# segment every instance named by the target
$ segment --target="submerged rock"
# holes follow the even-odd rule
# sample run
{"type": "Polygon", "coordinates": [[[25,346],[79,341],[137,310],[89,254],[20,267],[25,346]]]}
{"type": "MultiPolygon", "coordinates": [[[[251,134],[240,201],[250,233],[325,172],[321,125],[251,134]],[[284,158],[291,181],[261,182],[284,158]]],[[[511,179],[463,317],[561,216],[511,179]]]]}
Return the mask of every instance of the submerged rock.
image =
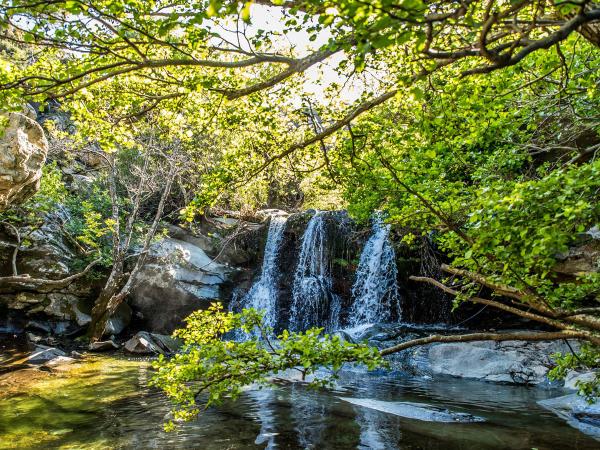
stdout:
{"type": "Polygon", "coordinates": [[[596,403],[590,404],[582,397],[576,394],[571,394],[551,399],[545,400],[537,402],[543,407],[550,410],[565,420],[571,426],[599,440],[600,440],[600,399],[596,399],[596,403]]]}
{"type": "Polygon", "coordinates": [[[338,397],[342,400],[358,406],[364,407],[410,419],[432,422],[451,423],[464,423],[485,422],[484,418],[465,413],[451,411],[447,409],[432,405],[422,403],[404,402],[389,402],[366,398],[366,399],[343,397],[338,397]]]}
{"type": "Polygon", "coordinates": [[[181,341],[178,340],[169,336],[141,331],[126,342],[124,347],[125,351],[134,354],[144,355],[157,354],[168,354],[176,352],[181,345],[181,341]]]}

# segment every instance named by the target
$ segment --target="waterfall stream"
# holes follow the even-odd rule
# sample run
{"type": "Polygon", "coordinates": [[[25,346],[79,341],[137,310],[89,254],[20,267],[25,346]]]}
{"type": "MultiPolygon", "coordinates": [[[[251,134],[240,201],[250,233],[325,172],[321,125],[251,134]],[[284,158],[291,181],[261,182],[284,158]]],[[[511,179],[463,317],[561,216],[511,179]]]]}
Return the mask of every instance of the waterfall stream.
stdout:
{"type": "Polygon", "coordinates": [[[287,217],[277,216],[273,216],[270,221],[260,277],[253,285],[241,302],[242,308],[252,308],[265,311],[264,324],[269,327],[275,327],[278,319],[277,300],[277,287],[278,269],[277,264],[279,252],[286,224],[287,217]]]}
{"type": "Polygon", "coordinates": [[[398,274],[395,259],[395,252],[389,240],[390,226],[383,223],[381,216],[377,215],[373,221],[373,231],[362,252],[356,274],[356,280],[352,290],[354,301],[349,314],[348,325],[354,327],[365,324],[389,321],[392,317],[391,313],[394,308],[400,317],[399,297],[397,281],[398,274]]]}
{"type": "Polygon", "coordinates": [[[292,289],[292,302],[290,318],[290,330],[305,330],[313,326],[324,326],[328,332],[339,327],[339,316],[341,308],[341,301],[339,297],[332,293],[332,281],[329,271],[327,249],[327,240],[326,229],[323,211],[317,211],[309,221],[305,231],[303,237],[292,289]]]}

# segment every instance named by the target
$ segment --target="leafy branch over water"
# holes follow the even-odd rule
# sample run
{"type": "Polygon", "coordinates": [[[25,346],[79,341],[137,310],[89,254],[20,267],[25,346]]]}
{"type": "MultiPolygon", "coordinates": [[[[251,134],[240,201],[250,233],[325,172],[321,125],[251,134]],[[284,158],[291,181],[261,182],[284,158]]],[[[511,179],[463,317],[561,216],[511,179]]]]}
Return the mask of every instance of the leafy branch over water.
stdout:
{"type": "Polygon", "coordinates": [[[356,344],[343,341],[340,336],[322,335],[322,328],[312,328],[304,332],[283,332],[275,341],[270,338],[272,330],[263,325],[263,313],[248,308],[239,313],[224,311],[221,303],[214,303],[208,309],[194,312],[186,319],[187,327],[176,331],[174,335],[184,340],[184,348],[170,360],[160,356],[153,366],[157,371],[151,384],[162,389],[174,404],[173,421],[168,422],[165,427],[168,431],[174,428],[174,421],[190,421],[203,409],[227,399],[236,399],[242,392],[244,387],[252,384],[269,385],[269,377],[290,369],[299,371],[303,379],[311,375],[317,375],[309,384],[316,387],[330,385],[345,362],[351,361],[361,364],[372,370],[385,364],[378,350],[365,344],[356,344]],[[244,334],[245,340],[237,341],[225,339],[225,334],[240,329],[244,334]],[[317,372],[322,366],[332,370],[326,373],[317,372]]]}

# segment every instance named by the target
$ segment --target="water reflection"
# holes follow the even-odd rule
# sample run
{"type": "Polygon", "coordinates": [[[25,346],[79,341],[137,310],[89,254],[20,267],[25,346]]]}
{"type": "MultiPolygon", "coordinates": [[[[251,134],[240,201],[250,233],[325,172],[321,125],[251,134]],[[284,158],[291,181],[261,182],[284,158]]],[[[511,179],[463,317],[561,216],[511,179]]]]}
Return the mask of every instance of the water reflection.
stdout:
{"type": "Polygon", "coordinates": [[[396,449],[398,444],[401,443],[401,428],[392,423],[393,417],[371,409],[355,407],[357,414],[355,418],[360,427],[360,440],[359,449],[388,450],[396,449]]]}
{"type": "Polygon", "coordinates": [[[0,377],[0,449],[17,448],[46,449],[50,448],[121,449],[155,448],[160,449],[386,449],[541,449],[572,448],[585,450],[598,448],[598,442],[582,434],[536,404],[538,399],[557,395],[546,391],[456,380],[427,380],[391,375],[374,376],[349,372],[343,374],[338,391],[311,390],[299,384],[245,392],[240,399],[206,411],[195,421],[184,425],[175,433],[164,433],[160,427],[170,407],[161,394],[145,387],[151,373],[147,363],[104,358],[79,364],[69,373],[51,375],[22,371],[20,376],[28,379],[18,381],[16,372],[0,377]],[[411,420],[341,401],[340,396],[403,402],[409,401],[432,404],[485,417],[487,423],[465,424],[444,424],[411,420]]]}
{"type": "Polygon", "coordinates": [[[275,408],[272,406],[275,402],[277,394],[275,390],[267,389],[251,391],[247,395],[255,402],[254,408],[256,411],[256,418],[260,424],[260,430],[255,440],[255,444],[260,445],[266,445],[264,448],[268,450],[276,449],[277,447],[275,440],[277,427],[277,420],[275,408]]]}
{"type": "Polygon", "coordinates": [[[289,393],[289,401],[292,406],[292,410],[291,415],[295,424],[294,430],[297,432],[297,440],[300,448],[309,449],[316,449],[323,440],[323,434],[326,428],[326,418],[328,415],[327,407],[325,402],[320,402],[317,394],[304,388],[297,386],[291,386],[289,393]]]}

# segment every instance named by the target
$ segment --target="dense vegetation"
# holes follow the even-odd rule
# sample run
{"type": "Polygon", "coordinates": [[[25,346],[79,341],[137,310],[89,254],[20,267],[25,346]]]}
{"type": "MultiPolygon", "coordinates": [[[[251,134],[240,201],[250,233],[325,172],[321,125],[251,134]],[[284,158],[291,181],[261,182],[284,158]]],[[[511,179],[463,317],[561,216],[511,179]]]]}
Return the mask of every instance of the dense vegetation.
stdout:
{"type": "MultiPolygon", "coordinates": [[[[589,343],[579,358],[563,358],[556,376],[579,364],[598,366],[600,338],[599,267],[573,271],[562,264],[571,249],[585,247],[599,224],[600,152],[599,34],[600,6],[592,1],[374,1],[171,2],[126,0],[60,1],[9,0],[0,5],[0,31],[3,45],[0,69],[0,96],[4,110],[19,109],[24,101],[57,102],[77,127],[65,140],[70,152],[104,151],[105,173],[85,202],[75,201],[79,228],[70,231],[94,260],[97,255],[113,270],[96,308],[92,336],[100,340],[106,316],[126,297],[131,279],[123,280],[123,260],[136,241],[147,247],[166,211],[191,223],[209,207],[251,210],[263,207],[347,207],[358,220],[367,220],[374,210],[383,210],[408,245],[431,239],[448,257],[444,278],[413,277],[435,285],[461,300],[484,304],[542,323],[550,331],[516,336],[492,333],[475,339],[581,338],[589,343]],[[153,174],[169,174],[156,186],[153,174]],[[183,194],[174,200],[172,184],[183,194]]],[[[198,391],[208,390],[212,402],[227,392],[236,394],[245,382],[260,381],[270,372],[299,365],[311,371],[318,365],[338,366],[342,360],[377,361],[379,356],[360,346],[349,346],[329,338],[320,341],[315,333],[282,335],[282,347],[268,349],[255,338],[237,345],[221,340],[223,334],[239,326],[247,330],[261,323],[255,311],[240,316],[216,310],[189,318],[185,351],[173,361],[161,361],[157,383],[192,413],[197,391],[182,387],[199,380],[198,391]],[[242,378],[211,383],[234,366],[242,378]]],[[[598,382],[580,386],[592,398],[598,382]]],[[[56,186],[53,196],[65,204],[65,194],[56,186]]],[[[50,167],[45,185],[57,182],[50,167]]],[[[16,227],[22,217],[8,214],[16,227]]]]}

